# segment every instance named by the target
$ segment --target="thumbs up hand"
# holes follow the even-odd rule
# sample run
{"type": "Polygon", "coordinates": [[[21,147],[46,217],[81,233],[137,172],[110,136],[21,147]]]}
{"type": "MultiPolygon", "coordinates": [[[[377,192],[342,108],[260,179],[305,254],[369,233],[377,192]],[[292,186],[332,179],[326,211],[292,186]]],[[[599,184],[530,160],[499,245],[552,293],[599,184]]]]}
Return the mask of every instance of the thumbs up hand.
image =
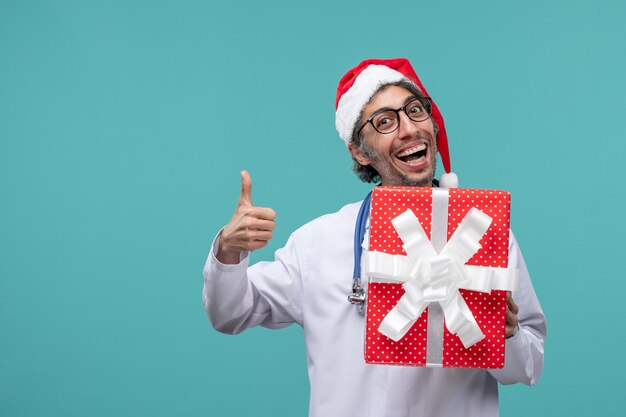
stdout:
{"type": "Polygon", "coordinates": [[[235,212],[229,223],[225,226],[220,235],[219,246],[218,252],[216,257],[221,262],[225,264],[235,264],[240,262],[240,254],[245,251],[253,251],[266,246],[273,235],[276,213],[270,208],[257,207],[253,206],[251,193],[252,185],[251,179],[249,173],[245,170],[241,172],[242,180],[242,185],[241,192],[235,212]]]}

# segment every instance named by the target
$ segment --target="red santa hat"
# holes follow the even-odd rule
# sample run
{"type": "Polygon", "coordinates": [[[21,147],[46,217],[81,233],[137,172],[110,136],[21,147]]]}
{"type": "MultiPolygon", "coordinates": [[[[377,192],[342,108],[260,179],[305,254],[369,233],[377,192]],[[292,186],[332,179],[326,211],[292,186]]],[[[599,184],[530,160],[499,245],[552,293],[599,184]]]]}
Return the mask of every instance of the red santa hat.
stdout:
{"type": "MultiPolygon", "coordinates": [[[[351,140],[354,128],[364,107],[381,86],[407,79],[414,83],[425,96],[430,97],[408,60],[404,58],[396,58],[394,59],[367,59],[347,72],[339,82],[336,99],[336,128],[342,140],[348,145],[351,140]]],[[[447,136],[443,118],[437,106],[433,100],[432,105],[432,119],[437,123],[439,130],[436,138],[438,151],[441,157],[445,172],[440,179],[440,186],[447,188],[458,187],[458,178],[451,170],[447,136]]]]}

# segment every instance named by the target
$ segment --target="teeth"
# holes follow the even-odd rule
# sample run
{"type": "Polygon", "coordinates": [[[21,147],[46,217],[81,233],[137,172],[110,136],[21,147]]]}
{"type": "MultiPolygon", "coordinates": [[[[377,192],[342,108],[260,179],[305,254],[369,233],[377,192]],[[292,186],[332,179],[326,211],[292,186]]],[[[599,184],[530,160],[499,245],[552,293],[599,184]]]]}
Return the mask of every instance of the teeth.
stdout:
{"type": "Polygon", "coordinates": [[[420,158],[413,160],[412,160],[405,162],[409,165],[416,165],[420,164],[424,159],[425,161],[425,156],[421,156],[420,158]]]}
{"type": "Polygon", "coordinates": [[[420,144],[416,146],[408,149],[398,154],[397,157],[402,157],[407,156],[412,154],[426,149],[426,145],[424,144],[420,144]]]}

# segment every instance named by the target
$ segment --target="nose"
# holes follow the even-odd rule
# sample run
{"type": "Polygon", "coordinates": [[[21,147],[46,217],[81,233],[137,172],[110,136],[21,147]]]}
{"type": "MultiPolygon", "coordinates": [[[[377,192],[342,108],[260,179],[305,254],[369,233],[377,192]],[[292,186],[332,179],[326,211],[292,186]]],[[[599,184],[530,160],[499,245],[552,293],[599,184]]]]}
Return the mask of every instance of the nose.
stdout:
{"type": "Polygon", "coordinates": [[[409,139],[414,138],[416,133],[419,129],[419,124],[424,122],[416,122],[410,119],[405,112],[401,111],[399,114],[399,125],[398,130],[400,139],[409,139]]]}

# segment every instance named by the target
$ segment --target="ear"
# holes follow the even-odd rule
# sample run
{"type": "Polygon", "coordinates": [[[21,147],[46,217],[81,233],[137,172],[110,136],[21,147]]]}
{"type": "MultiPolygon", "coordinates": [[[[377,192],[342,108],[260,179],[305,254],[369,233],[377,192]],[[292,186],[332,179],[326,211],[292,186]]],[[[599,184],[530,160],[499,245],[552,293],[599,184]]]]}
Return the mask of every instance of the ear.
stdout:
{"type": "Polygon", "coordinates": [[[353,159],[357,161],[360,165],[365,165],[363,166],[369,165],[371,164],[371,160],[364,155],[359,151],[358,147],[353,144],[349,144],[348,149],[351,154],[353,159]]]}

